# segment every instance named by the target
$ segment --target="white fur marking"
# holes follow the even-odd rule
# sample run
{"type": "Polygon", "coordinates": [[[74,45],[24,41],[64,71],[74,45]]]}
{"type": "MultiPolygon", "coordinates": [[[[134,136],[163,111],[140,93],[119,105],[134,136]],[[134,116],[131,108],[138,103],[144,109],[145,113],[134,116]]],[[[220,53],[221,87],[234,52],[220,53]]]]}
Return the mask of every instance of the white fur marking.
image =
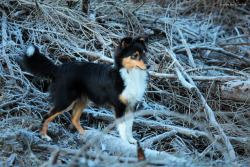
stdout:
{"type": "Polygon", "coordinates": [[[123,141],[128,142],[126,132],[126,126],[125,121],[121,123],[118,123],[117,128],[121,138],[123,141]]]}
{"type": "Polygon", "coordinates": [[[147,86],[147,79],[148,75],[146,71],[145,70],[141,70],[137,68],[131,69],[133,70],[128,70],[124,68],[122,68],[121,70],[120,68],[120,73],[123,80],[124,80],[125,88],[122,93],[123,98],[127,99],[131,106],[134,106],[137,102],[142,100],[142,98],[147,86]]]}
{"type": "Polygon", "coordinates": [[[29,57],[33,56],[33,55],[35,51],[35,50],[34,46],[29,46],[27,49],[26,53],[28,57],[29,55],[29,57]]]}
{"type": "Polygon", "coordinates": [[[43,136],[42,134],[41,138],[48,142],[52,141],[52,139],[47,135],[43,136]]]}
{"type": "Polygon", "coordinates": [[[129,143],[134,144],[137,142],[133,137],[132,132],[133,123],[134,119],[133,113],[129,111],[126,115],[125,113],[125,119],[126,129],[127,139],[129,143]]]}

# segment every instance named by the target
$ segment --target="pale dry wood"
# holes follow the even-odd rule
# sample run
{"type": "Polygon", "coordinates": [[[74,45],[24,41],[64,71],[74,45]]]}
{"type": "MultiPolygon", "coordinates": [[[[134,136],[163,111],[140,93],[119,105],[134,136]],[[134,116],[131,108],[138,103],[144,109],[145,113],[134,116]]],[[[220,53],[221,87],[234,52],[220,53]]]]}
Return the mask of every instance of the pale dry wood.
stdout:
{"type": "MultiPolygon", "coordinates": [[[[225,55],[229,56],[233,58],[239,59],[244,61],[245,64],[250,65],[250,59],[246,57],[239,55],[236,54],[225,50],[223,48],[215,47],[200,45],[192,45],[188,47],[191,49],[197,49],[210,50],[225,54],[225,55]]],[[[175,50],[177,51],[175,52],[181,52],[185,51],[184,46],[178,45],[180,46],[178,46],[172,49],[175,50]]]]}
{"type": "MultiPolygon", "coordinates": [[[[181,5],[177,12],[171,5],[167,8],[156,7],[155,5],[148,6],[148,2],[134,13],[134,6],[130,6],[126,3],[114,2],[112,6],[106,2],[96,3],[98,1],[91,1],[91,8],[96,9],[99,16],[95,16],[94,22],[84,14],[76,9],[69,9],[61,4],[59,1],[39,1],[39,4],[34,3],[30,0],[20,0],[19,3],[8,3],[12,1],[2,0],[1,6],[7,14],[7,31],[8,35],[7,48],[10,64],[15,76],[9,77],[5,76],[6,71],[9,75],[8,64],[4,59],[0,58],[4,65],[0,67],[4,71],[0,75],[0,79],[1,85],[7,81],[12,79],[17,81],[18,87],[8,85],[9,82],[6,82],[0,98],[6,105],[0,109],[4,115],[20,114],[24,114],[28,112],[38,117],[42,117],[41,114],[47,112],[48,105],[47,94],[42,92],[29,81],[21,82],[28,77],[18,70],[12,60],[12,52],[18,50],[22,50],[30,43],[34,43],[50,53],[54,53],[52,59],[56,60],[57,65],[61,63],[57,56],[64,55],[77,60],[83,60],[88,61],[88,54],[83,53],[77,54],[75,49],[84,48],[88,51],[95,52],[111,57],[115,43],[123,35],[137,35],[138,31],[144,32],[144,29],[132,29],[135,27],[147,27],[156,32],[149,34],[154,38],[150,38],[149,44],[150,60],[153,66],[156,70],[165,53],[161,46],[155,43],[158,43],[168,47],[168,42],[172,45],[180,46],[179,48],[186,53],[185,47],[182,43],[177,30],[171,27],[178,26],[186,39],[187,47],[192,51],[192,46],[204,46],[216,46],[216,48],[226,48],[214,45],[215,40],[220,41],[231,36],[223,25],[219,30],[216,29],[213,18],[206,19],[201,21],[191,14],[189,18],[178,18],[178,12],[185,9],[181,5]],[[18,30],[24,35],[19,38],[25,40],[25,42],[13,41],[17,36],[14,32],[18,30]],[[26,91],[30,84],[30,90],[27,97],[20,99],[26,91]],[[169,31],[165,30],[165,34],[160,34],[157,30],[164,31],[164,25],[167,25],[166,29],[172,29],[169,31]],[[204,23],[205,26],[207,21],[209,23],[205,31],[199,27],[204,23]],[[163,19],[158,19],[163,10],[167,17],[163,19]],[[96,20],[101,17],[105,21],[100,24],[96,20]],[[102,46],[96,47],[95,43],[98,39],[102,46]],[[119,10],[122,12],[110,17],[110,13],[115,13],[119,10]],[[176,12],[176,18],[167,15],[176,12]],[[160,39],[168,36],[168,41],[160,39]],[[133,28],[127,28],[127,22],[133,28]],[[113,5],[117,8],[115,12],[112,8],[113,5]],[[136,19],[140,20],[138,23],[136,19]]],[[[183,92],[184,96],[175,92],[176,89],[183,90],[181,86],[167,79],[177,79],[171,64],[169,67],[167,62],[162,64],[167,73],[156,73],[150,70],[150,76],[153,72],[157,76],[150,78],[153,84],[160,88],[157,92],[153,92],[147,97],[146,101],[151,101],[156,108],[158,99],[153,96],[170,96],[173,100],[180,99],[183,103],[173,103],[178,107],[185,107],[190,108],[190,115],[176,116],[171,113],[166,113],[181,122],[185,121],[184,125],[190,129],[201,127],[194,124],[195,120],[192,115],[200,106],[197,99],[191,99],[188,91],[183,92]],[[191,107],[186,101],[194,100],[195,105],[191,107]],[[166,85],[166,80],[171,86],[161,87],[166,85]],[[170,88],[174,91],[172,93],[168,92],[170,88]]],[[[248,132],[248,114],[242,114],[242,107],[245,112],[248,104],[240,103],[236,103],[219,99],[215,107],[220,107],[215,109],[222,113],[225,109],[223,107],[226,102],[228,107],[233,109],[226,114],[217,115],[220,120],[221,127],[228,129],[232,123],[232,127],[229,131],[225,131],[229,140],[233,141],[234,147],[238,154],[237,158],[242,159],[242,150],[246,149],[249,140],[244,133],[239,134],[235,128],[242,129],[248,132]],[[240,114],[245,123],[240,120],[234,118],[240,114]],[[222,117],[228,117],[228,121],[223,122],[222,117]]],[[[224,76],[197,76],[199,71],[196,71],[189,76],[194,80],[203,81],[224,81],[237,79],[244,80],[249,77],[247,68],[240,73],[234,72],[236,70],[223,70],[224,76]]],[[[212,146],[203,151],[202,156],[207,155],[213,157],[217,160],[220,158],[218,151],[225,150],[225,146],[212,146]]],[[[242,35],[242,31],[236,30],[240,27],[236,24],[235,29],[238,35],[235,39],[240,38],[247,41],[249,36],[242,35]]],[[[210,144],[217,139],[216,143],[220,143],[222,138],[220,134],[215,134],[210,141],[210,144]]],[[[206,133],[209,136],[215,130],[204,121],[203,124],[208,127],[206,133]]],[[[245,50],[239,49],[247,46],[233,46],[241,51],[236,54],[243,55],[245,50]]],[[[95,59],[94,62],[102,61],[106,61],[105,58],[100,59],[94,54],[95,59]]],[[[151,118],[155,118],[163,125],[167,123],[153,115],[151,118]]],[[[109,119],[109,117],[95,114],[102,120],[109,119]]],[[[135,128],[146,128],[136,121],[135,128]]],[[[197,66],[203,66],[202,60],[197,62],[197,66]]],[[[158,132],[168,133],[162,127],[158,132]]],[[[199,145],[206,144],[204,140],[200,140],[199,145]]],[[[203,113],[202,119],[207,118],[207,114],[203,113]]],[[[207,96],[212,104],[215,100],[207,96]]],[[[189,66],[185,66],[186,73],[190,68],[189,66]]],[[[197,52],[192,52],[193,56],[198,56],[197,52]]],[[[244,65],[243,61],[239,60],[238,62],[244,65]]],[[[146,131],[146,136],[152,132],[146,131]]],[[[218,163],[218,161],[210,160],[214,163],[218,163]]],[[[107,62],[113,62],[110,58],[107,62]]],[[[200,136],[203,138],[209,138],[206,136],[200,136]]],[[[194,158],[198,154],[192,154],[194,158]]],[[[186,139],[184,134],[181,138],[186,139]]],[[[196,146],[194,151],[198,150],[196,146]]],[[[239,19],[243,18],[239,15],[239,19]]],[[[93,159],[97,158],[93,155],[93,159]]]]}
{"type": "MultiPolygon", "coordinates": [[[[113,154],[115,154],[119,153],[125,156],[128,156],[137,157],[137,152],[136,145],[130,144],[124,142],[119,138],[107,134],[103,134],[102,137],[97,140],[94,144],[95,145],[105,145],[108,150],[113,154]]],[[[182,158],[178,158],[165,152],[152,150],[148,149],[145,149],[144,152],[147,160],[148,159],[165,159],[166,161],[173,162],[173,163],[177,162],[181,164],[186,162],[186,160],[182,158]]],[[[101,133],[101,132],[94,130],[90,130],[92,131],[86,131],[85,138],[87,143],[98,137],[101,133]]]]}
{"type": "MultiPolygon", "coordinates": [[[[250,76],[246,73],[242,71],[240,71],[233,69],[223,67],[213,66],[209,66],[207,67],[203,67],[193,68],[185,70],[187,72],[201,71],[206,70],[211,70],[226,71],[233,72],[233,73],[241,75],[246,78],[249,78],[250,76]]],[[[227,76],[222,76],[225,77],[229,77],[227,76]]],[[[191,75],[190,77],[192,77],[191,75]]],[[[208,77],[210,77],[209,75],[208,77]]],[[[236,75],[235,77],[237,77],[236,75]]],[[[242,79],[244,79],[243,77],[242,79]]]]}
{"type": "MultiPolygon", "coordinates": [[[[149,127],[156,130],[174,130],[178,131],[178,133],[184,134],[184,135],[196,137],[203,136],[207,137],[208,135],[207,133],[200,131],[182,127],[178,126],[168,125],[167,124],[151,120],[149,120],[145,118],[139,117],[135,117],[135,119],[134,126],[139,127],[142,125],[145,126],[149,127]]],[[[108,114],[97,112],[91,110],[85,109],[84,111],[83,109],[83,114],[90,114],[97,119],[102,119],[102,120],[111,122],[115,120],[114,116],[110,114],[108,114]]],[[[167,112],[163,111],[140,111],[136,113],[136,116],[139,115],[144,115],[142,116],[155,114],[162,115],[168,115],[167,112]]]]}
{"type": "Polygon", "coordinates": [[[2,9],[2,24],[1,28],[2,32],[2,45],[1,56],[3,56],[3,59],[4,57],[6,63],[11,76],[14,76],[13,68],[10,61],[9,57],[6,53],[7,44],[8,40],[7,31],[8,27],[7,26],[7,18],[6,14],[2,9]]]}
{"type": "MultiPolygon", "coordinates": [[[[76,155],[74,156],[69,164],[69,166],[74,166],[75,162],[79,159],[79,157],[85,153],[87,149],[91,147],[92,146],[97,143],[97,142],[104,134],[109,132],[110,130],[116,126],[116,121],[114,121],[114,122],[105,128],[102,132],[98,133],[98,135],[93,138],[88,142],[87,141],[86,145],[81,147],[76,155]]],[[[90,133],[88,132],[92,133],[89,131],[85,131],[85,133],[84,137],[87,137],[86,134],[90,133]]]]}
{"type": "Polygon", "coordinates": [[[221,95],[222,99],[232,100],[233,101],[237,101],[241,102],[250,103],[250,80],[243,81],[239,80],[233,80],[235,81],[231,81],[223,83],[220,88],[221,92],[221,95]]]}
{"type": "MultiPolygon", "coordinates": [[[[193,80],[198,81],[222,81],[239,80],[245,80],[246,78],[247,77],[237,76],[190,76],[193,80]]],[[[158,78],[164,78],[173,79],[177,79],[177,76],[175,74],[159,73],[153,71],[149,71],[150,76],[158,78]]],[[[185,71],[189,72],[188,70],[185,71]]]]}
{"type": "MultiPolygon", "coordinates": [[[[87,152],[86,150],[86,155],[90,156],[92,158],[99,158],[104,161],[111,161],[111,162],[119,160],[119,161],[126,162],[134,162],[134,163],[138,161],[139,160],[135,157],[131,157],[121,156],[120,154],[116,155],[109,155],[109,154],[104,152],[104,153],[97,154],[97,152],[96,151],[88,150],[87,152]]],[[[65,155],[76,155],[79,151],[78,149],[60,148],[59,149],[60,153],[64,154],[65,155]]],[[[56,145],[41,144],[37,146],[40,147],[42,149],[46,148],[47,149],[54,151],[58,149],[58,146],[56,145]]],[[[105,150],[103,151],[107,151],[109,150],[105,150]]],[[[101,149],[100,152],[102,151],[101,149]]],[[[46,164],[47,166],[47,163],[46,164]]]]}
{"type": "Polygon", "coordinates": [[[178,31],[181,37],[182,41],[183,44],[187,53],[189,60],[190,63],[192,67],[196,68],[196,63],[195,65],[194,59],[189,47],[188,46],[186,41],[181,31],[178,27],[179,26],[175,26],[175,27],[178,31]]]}
{"type": "Polygon", "coordinates": [[[178,68],[176,67],[175,66],[175,70],[178,77],[178,79],[185,88],[189,90],[189,92],[194,93],[196,88],[191,84],[185,80],[185,79],[178,68]]]}
{"type": "MultiPolygon", "coordinates": [[[[198,89],[196,85],[192,79],[185,71],[183,67],[176,58],[176,55],[171,51],[166,49],[166,51],[171,57],[175,63],[176,65],[187,79],[188,79],[191,84],[196,87],[196,92],[198,97],[202,103],[204,107],[205,110],[203,110],[207,113],[209,120],[210,124],[217,130],[218,134],[222,136],[222,139],[227,149],[226,151],[227,151],[229,156],[227,157],[225,157],[227,161],[234,161],[235,159],[236,158],[234,149],[226,134],[224,132],[220,125],[216,120],[215,116],[213,111],[207,103],[205,98],[203,96],[199,89],[198,89]]],[[[224,151],[222,150],[221,150],[222,152],[224,151]]]]}
{"type": "Polygon", "coordinates": [[[112,63],[115,61],[113,59],[106,56],[101,53],[91,51],[84,49],[76,49],[76,52],[85,54],[92,57],[97,58],[98,58],[103,61],[110,62],[108,63],[112,63]]]}
{"type": "Polygon", "coordinates": [[[250,37],[250,36],[246,35],[237,35],[239,36],[235,36],[229,37],[225,39],[221,39],[217,42],[219,42],[227,41],[239,38],[246,38],[246,39],[250,37]]]}
{"type": "Polygon", "coordinates": [[[160,143],[163,139],[171,137],[177,134],[178,132],[175,130],[171,130],[173,131],[166,132],[151,138],[146,140],[143,142],[143,146],[146,148],[148,148],[152,147],[152,145],[158,142],[160,143]]]}
{"type": "Polygon", "coordinates": [[[245,80],[246,78],[247,77],[235,76],[190,76],[190,78],[194,79],[192,80],[201,81],[223,81],[221,82],[225,81],[238,80],[245,80]]]}
{"type": "MultiPolygon", "coordinates": [[[[188,136],[197,137],[204,137],[209,138],[210,134],[207,134],[209,133],[203,131],[195,130],[189,128],[179,127],[181,126],[168,125],[164,123],[156,121],[143,118],[141,116],[155,115],[162,116],[172,116],[177,117],[183,120],[191,123],[198,127],[199,127],[198,122],[194,121],[190,121],[190,118],[182,114],[165,110],[142,110],[135,113],[135,119],[134,126],[139,128],[143,125],[151,128],[157,130],[164,130],[177,131],[177,132],[188,136]]],[[[96,111],[95,111],[88,109],[84,109],[83,111],[83,115],[90,114],[96,119],[100,119],[104,121],[107,121],[111,123],[116,120],[112,114],[103,113],[96,111]]],[[[229,140],[236,141],[240,143],[247,143],[250,139],[249,137],[236,137],[228,136],[229,140]]],[[[223,138],[219,135],[215,135],[216,138],[221,139],[223,138]]]]}

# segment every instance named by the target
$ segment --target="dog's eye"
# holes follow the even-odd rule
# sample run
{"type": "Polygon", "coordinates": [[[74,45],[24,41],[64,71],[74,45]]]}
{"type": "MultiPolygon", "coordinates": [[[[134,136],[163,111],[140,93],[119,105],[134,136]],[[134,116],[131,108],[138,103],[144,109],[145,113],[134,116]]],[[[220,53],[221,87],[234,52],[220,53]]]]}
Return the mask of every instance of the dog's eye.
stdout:
{"type": "Polygon", "coordinates": [[[134,54],[134,55],[130,57],[134,60],[139,60],[140,58],[140,56],[138,54],[134,54]]]}

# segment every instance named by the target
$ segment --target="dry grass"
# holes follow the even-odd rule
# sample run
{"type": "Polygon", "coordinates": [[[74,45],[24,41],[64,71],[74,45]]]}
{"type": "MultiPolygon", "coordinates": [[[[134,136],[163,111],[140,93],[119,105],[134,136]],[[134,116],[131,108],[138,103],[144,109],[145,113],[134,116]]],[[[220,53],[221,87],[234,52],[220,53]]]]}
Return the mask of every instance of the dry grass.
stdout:
{"type": "MultiPolygon", "coordinates": [[[[15,132],[24,129],[32,136],[36,136],[41,118],[50,108],[46,91],[49,83],[47,80],[36,79],[30,74],[22,71],[16,62],[29,43],[39,46],[42,52],[58,64],[67,61],[89,61],[99,63],[112,62],[113,52],[119,40],[125,36],[136,36],[141,34],[149,37],[148,45],[150,62],[152,66],[150,82],[144,101],[139,107],[141,115],[135,121],[134,135],[144,146],[154,150],[167,152],[187,160],[189,164],[204,166],[220,165],[245,165],[249,164],[250,136],[249,115],[250,107],[249,103],[221,99],[220,85],[227,80],[236,79],[246,80],[250,75],[249,38],[249,10],[244,4],[232,6],[227,6],[217,1],[207,3],[203,1],[181,2],[146,1],[135,3],[126,1],[122,3],[117,1],[91,1],[88,14],[82,13],[79,0],[70,7],[65,1],[34,1],[22,0],[14,1],[2,0],[0,5],[1,31],[0,38],[1,42],[0,73],[0,135],[4,136],[0,139],[0,164],[28,166],[40,165],[45,163],[53,165],[53,158],[64,164],[70,163],[72,156],[69,149],[78,149],[85,144],[76,133],[72,134],[68,129],[70,114],[66,113],[53,123],[49,131],[55,139],[60,152],[68,152],[64,155],[55,153],[49,158],[50,151],[43,152],[39,147],[32,148],[32,144],[24,147],[19,138],[11,135],[15,132]],[[175,67],[181,69],[168,51],[173,52],[184,71],[180,71],[187,81],[192,84],[188,77],[194,80],[193,85],[197,86],[214,115],[219,126],[226,137],[225,139],[211,121],[206,108],[199,95],[186,89],[177,78],[175,67]],[[23,151],[13,149],[13,147],[3,147],[9,141],[21,144],[23,151]],[[235,160],[230,156],[226,138],[230,142],[235,153],[235,160]],[[27,151],[32,158],[27,160],[27,151]],[[223,80],[218,77],[230,77],[223,80]],[[164,133],[170,130],[172,133],[164,133]]],[[[87,148],[81,162],[85,161],[89,165],[103,164],[108,165],[150,165],[160,165],[165,163],[156,161],[137,162],[136,158],[128,160],[123,156],[105,153],[95,148],[99,155],[93,155],[93,148],[87,148]],[[111,157],[117,161],[104,161],[111,157]]],[[[113,121],[111,111],[91,105],[83,115],[81,124],[88,129],[94,128],[103,129],[113,121]]],[[[112,134],[118,136],[113,130],[112,134]]]]}

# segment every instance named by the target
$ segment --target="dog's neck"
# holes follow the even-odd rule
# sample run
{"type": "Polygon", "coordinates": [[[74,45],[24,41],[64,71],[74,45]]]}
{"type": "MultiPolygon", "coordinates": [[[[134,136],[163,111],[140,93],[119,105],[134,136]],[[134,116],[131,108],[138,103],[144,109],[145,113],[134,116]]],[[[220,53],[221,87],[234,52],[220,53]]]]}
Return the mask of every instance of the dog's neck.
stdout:
{"type": "Polygon", "coordinates": [[[123,98],[127,99],[131,106],[133,106],[138,102],[142,100],[145,90],[146,90],[148,77],[147,71],[138,69],[139,68],[135,68],[131,70],[128,70],[124,68],[122,68],[119,70],[122,80],[123,78],[125,88],[124,89],[122,93],[123,98]]]}

